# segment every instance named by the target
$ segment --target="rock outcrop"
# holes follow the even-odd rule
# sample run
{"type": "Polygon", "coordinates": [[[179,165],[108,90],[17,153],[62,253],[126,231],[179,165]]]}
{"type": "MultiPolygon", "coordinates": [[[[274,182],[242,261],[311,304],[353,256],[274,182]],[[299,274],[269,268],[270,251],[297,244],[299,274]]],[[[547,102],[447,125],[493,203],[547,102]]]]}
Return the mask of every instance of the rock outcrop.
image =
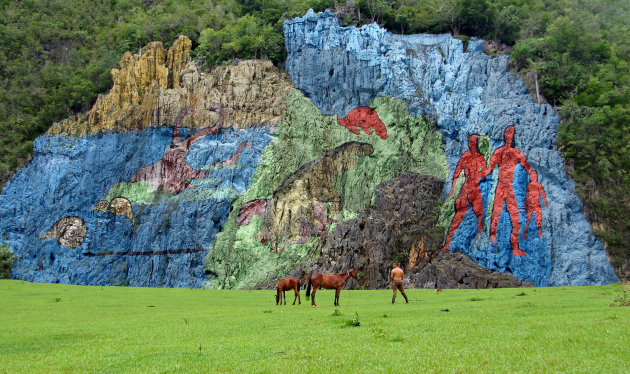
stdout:
{"type": "Polygon", "coordinates": [[[285,66],[294,84],[324,113],[343,116],[357,106],[365,106],[378,97],[394,97],[406,101],[411,115],[433,117],[443,139],[449,170],[442,196],[446,201],[440,224],[446,231],[453,224],[459,225],[450,244],[450,250],[464,252],[482,266],[502,272],[511,272],[518,278],[542,286],[605,284],[618,280],[601,243],[595,238],[582,210],[582,204],[575,191],[574,183],[565,173],[561,156],[555,145],[559,117],[548,104],[538,105],[532,101],[525,86],[518,76],[507,71],[508,57],[502,56],[493,58],[482,53],[482,41],[472,39],[464,50],[462,42],[447,35],[394,35],[374,24],[360,27],[342,27],[331,12],[315,14],[311,11],[303,17],[284,22],[288,57],[285,66]],[[460,193],[459,185],[449,199],[448,195],[461,156],[467,151],[468,137],[475,134],[487,142],[486,161],[495,171],[480,181],[480,194],[483,202],[482,231],[478,232],[477,215],[465,204],[455,204],[460,193]],[[529,235],[525,235],[527,186],[532,179],[532,171],[536,171],[550,207],[544,207],[542,200],[533,203],[542,206],[542,224],[529,224],[529,235]],[[514,125],[513,154],[505,163],[490,164],[490,159],[505,142],[505,130],[514,125]],[[462,223],[452,221],[456,213],[465,214],[462,223]],[[540,235],[534,233],[540,225],[540,235]]]}
{"type": "Polygon", "coordinates": [[[316,224],[326,226],[328,215],[337,215],[342,207],[341,195],[333,188],[333,179],[340,173],[354,169],[360,157],[364,157],[373,153],[373,148],[369,143],[349,142],[326,152],[319,158],[304,165],[286,179],[274,193],[266,208],[263,225],[259,234],[264,242],[270,246],[270,250],[274,252],[282,252],[280,245],[292,244],[300,240],[300,235],[305,241],[314,231],[327,233],[328,227],[323,227],[318,230],[313,229],[316,224]],[[328,204],[328,210],[323,204],[328,204]],[[288,243],[281,243],[284,239],[288,243]]]}
{"type": "Polygon", "coordinates": [[[392,262],[398,262],[406,273],[405,283],[407,287],[418,288],[484,288],[532,286],[529,282],[520,281],[512,275],[489,270],[475,263],[465,254],[441,250],[443,237],[443,232],[436,228],[439,197],[444,183],[434,177],[421,175],[416,173],[405,173],[398,177],[382,183],[376,188],[374,205],[368,207],[358,217],[341,223],[329,237],[324,247],[322,256],[306,268],[306,273],[321,272],[338,273],[354,268],[361,274],[360,281],[350,280],[346,283],[345,288],[354,288],[358,285],[365,289],[387,288],[391,286],[388,280],[392,262]]]}
{"type": "Polygon", "coordinates": [[[375,25],[342,28],[332,13],[311,13],[284,23],[287,50],[286,75],[267,61],[240,61],[202,74],[190,57],[191,41],[182,36],[166,51],[160,43],[151,43],[138,54],[125,53],[118,69],[112,69],[113,86],[88,112],[58,123],[34,142],[34,159],[8,182],[0,198],[0,235],[17,256],[11,277],[30,281],[78,284],[170,287],[252,288],[289,275],[302,275],[302,271],[342,271],[353,265],[364,275],[359,284],[365,288],[385,287],[392,260],[403,264],[413,287],[484,287],[606,284],[617,280],[601,243],[594,238],[554,142],[559,118],[549,105],[534,104],[519,77],[506,71],[507,58],[483,55],[481,41],[471,39],[465,52],[462,43],[448,35],[393,35],[375,25]]]}
{"type": "Polygon", "coordinates": [[[191,41],[185,36],[180,36],[167,51],[160,42],[151,42],[138,54],[125,53],[119,64],[120,68],[111,70],[113,86],[108,94],[99,96],[93,108],[88,112],[54,124],[47,133],[51,135],[65,134],[82,135],[106,131],[127,132],[173,123],[177,114],[185,107],[194,108],[194,113],[183,120],[182,127],[204,127],[217,120],[219,115],[205,109],[218,102],[224,110],[224,127],[239,129],[263,125],[270,127],[277,125],[284,116],[286,109],[284,98],[292,88],[283,75],[268,61],[257,60],[243,61],[235,65],[218,67],[208,74],[200,73],[190,58],[191,41]]]}
{"type": "Polygon", "coordinates": [[[311,102],[297,91],[287,97],[287,115],[277,128],[273,141],[265,151],[260,165],[248,191],[234,202],[234,208],[208,256],[206,267],[215,288],[247,288],[266,283],[270,279],[282,278],[293,268],[307,265],[319,257],[325,242],[336,225],[355,217],[373,202],[376,186],[407,171],[430,175],[442,179],[446,177],[446,161],[439,136],[430,120],[409,115],[405,102],[389,98],[380,98],[372,101],[371,106],[387,129],[387,140],[366,131],[352,132],[337,123],[337,116],[324,116],[311,102]],[[259,209],[264,205],[264,219],[259,209]]]}
{"type": "Polygon", "coordinates": [[[107,95],[101,95],[89,112],[54,125],[47,135],[35,140],[33,161],[8,182],[0,198],[0,234],[20,258],[14,262],[13,277],[28,281],[96,285],[119,285],[165,287],[200,287],[207,281],[203,265],[216,234],[220,231],[232,208],[231,201],[247,189],[264,149],[271,140],[273,127],[284,117],[286,109],[285,96],[293,90],[282,74],[268,61],[244,61],[237,65],[221,67],[207,74],[199,73],[189,57],[190,41],[181,36],[167,52],[160,43],[151,43],[138,55],[126,53],[121,60],[119,68],[112,71],[114,85],[107,95]]]}

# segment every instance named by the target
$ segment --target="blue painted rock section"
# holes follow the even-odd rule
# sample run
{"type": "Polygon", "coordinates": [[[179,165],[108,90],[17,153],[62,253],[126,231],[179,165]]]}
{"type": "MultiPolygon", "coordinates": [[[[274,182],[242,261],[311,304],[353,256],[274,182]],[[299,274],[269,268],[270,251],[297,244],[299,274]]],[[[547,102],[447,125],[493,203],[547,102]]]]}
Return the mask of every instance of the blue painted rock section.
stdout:
{"type": "MultiPolygon", "coordinates": [[[[110,133],[85,137],[46,136],[36,139],[33,160],[9,182],[0,198],[0,233],[17,257],[12,273],[13,278],[27,281],[91,285],[119,285],[161,287],[201,287],[206,279],[203,263],[216,234],[220,231],[231,209],[232,199],[246,190],[260,159],[261,153],[272,137],[264,127],[253,127],[246,130],[225,130],[198,140],[191,148],[185,160],[196,170],[211,170],[206,177],[192,182],[196,188],[188,188],[177,194],[153,190],[145,184],[129,182],[135,171],[160,159],[170,146],[173,129],[167,126],[130,133],[110,133]],[[211,166],[233,157],[240,143],[249,142],[233,165],[211,166]],[[63,217],[79,218],[58,223],[63,217]],[[84,224],[84,238],[78,226],[84,224]]],[[[192,130],[180,129],[185,138],[192,130]]]]}
{"type": "MultiPolygon", "coordinates": [[[[462,42],[447,35],[393,35],[375,24],[359,27],[340,27],[337,19],[328,11],[319,14],[309,11],[305,16],[285,22],[284,29],[288,58],[285,66],[294,83],[323,113],[344,116],[358,106],[369,106],[372,99],[378,97],[395,97],[407,101],[411,115],[427,115],[434,119],[443,137],[449,168],[449,176],[442,196],[447,199],[459,160],[468,149],[468,137],[474,133],[487,140],[489,149],[485,157],[488,167],[492,168],[491,158],[511,153],[507,162],[496,162],[490,175],[480,179],[479,188],[483,205],[483,230],[478,231],[477,218],[469,197],[455,212],[465,213],[450,242],[450,250],[463,252],[488,269],[512,273],[519,279],[529,281],[538,286],[587,285],[605,284],[618,281],[602,245],[593,235],[573,182],[565,173],[562,158],[555,146],[556,130],[560,119],[549,105],[538,105],[532,101],[526,88],[518,76],[507,71],[508,58],[504,56],[492,58],[482,53],[482,41],[473,39],[469,43],[465,52],[462,42]],[[514,126],[513,144],[508,144],[506,153],[499,151],[505,144],[506,128],[514,126]],[[537,179],[546,195],[547,207],[539,190],[534,191],[535,182],[532,171],[537,171],[537,179]],[[532,210],[528,231],[525,236],[528,210],[532,210]],[[541,214],[540,237],[536,219],[541,214]],[[528,200],[528,185],[533,197],[528,200]]],[[[451,204],[461,192],[456,190],[447,202],[451,204]]]]}

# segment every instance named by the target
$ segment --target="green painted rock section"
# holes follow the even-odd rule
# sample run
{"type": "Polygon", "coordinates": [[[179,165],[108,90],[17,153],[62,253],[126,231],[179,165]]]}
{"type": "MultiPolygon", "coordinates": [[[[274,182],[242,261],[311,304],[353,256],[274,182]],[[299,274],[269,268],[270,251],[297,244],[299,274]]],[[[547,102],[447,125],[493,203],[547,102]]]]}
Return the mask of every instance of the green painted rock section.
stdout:
{"type": "MultiPolygon", "coordinates": [[[[339,222],[356,217],[364,208],[373,203],[375,187],[382,182],[394,178],[407,171],[430,175],[445,180],[448,169],[441,137],[430,120],[409,115],[405,102],[391,98],[376,98],[370,104],[387,128],[387,139],[383,140],[374,134],[370,135],[362,131],[357,135],[337,123],[337,117],[324,115],[301,92],[294,90],[286,97],[287,111],[270,145],[264,150],[262,158],[249,189],[233,202],[233,209],[221,233],[217,235],[213,247],[208,256],[205,267],[209,274],[207,286],[215,288],[247,288],[285,276],[288,271],[298,266],[305,266],[320,256],[323,245],[319,236],[311,236],[302,244],[298,244],[284,233],[277,233],[279,250],[272,251],[269,243],[264,244],[261,228],[267,225],[263,217],[254,215],[248,225],[238,226],[236,222],[241,206],[246,202],[258,199],[271,199],[284,182],[306,164],[320,158],[325,152],[350,142],[366,143],[372,146],[373,152],[366,156],[354,156],[357,162],[350,170],[337,172],[332,177],[332,185],[341,200],[337,207],[324,201],[324,205],[331,218],[339,222]]],[[[338,223],[334,223],[327,227],[330,233],[338,223]]],[[[305,196],[292,195],[292,199],[309,198],[305,196]]],[[[299,233],[293,232],[293,237],[300,237],[299,233]]]]}

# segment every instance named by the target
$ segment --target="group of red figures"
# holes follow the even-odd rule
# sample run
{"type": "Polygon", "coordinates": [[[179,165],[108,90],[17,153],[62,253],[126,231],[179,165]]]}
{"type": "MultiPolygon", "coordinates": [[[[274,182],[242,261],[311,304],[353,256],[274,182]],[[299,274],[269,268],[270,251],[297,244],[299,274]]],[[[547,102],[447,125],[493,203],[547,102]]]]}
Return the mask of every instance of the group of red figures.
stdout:
{"type": "Polygon", "coordinates": [[[537,172],[531,168],[526,158],[515,146],[514,139],[515,131],[514,126],[508,126],[504,132],[505,144],[497,149],[493,154],[490,161],[490,165],[486,168],[486,160],[479,150],[478,145],[478,134],[473,134],[468,137],[469,150],[464,153],[457,164],[449,197],[453,194],[457,180],[463,170],[465,177],[465,181],[455,202],[455,214],[448,233],[444,250],[449,250],[451,241],[454,234],[463,220],[470,204],[478,220],[478,236],[483,228],[482,218],[483,212],[483,203],[479,180],[491,174],[494,169],[498,167],[498,181],[496,186],[494,204],[491,217],[490,242],[496,242],[497,229],[504,203],[509,213],[512,229],[510,239],[513,256],[523,256],[527,254],[519,248],[519,240],[518,236],[520,231],[519,210],[513,187],[513,179],[515,168],[520,163],[528,173],[530,180],[526,191],[525,208],[527,220],[523,239],[527,238],[527,231],[532,214],[535,212],[536,221],[539,237],[542,237],[541,225],[542,221],[542,213],[540,203],[541,195],[545,206],[548,206],[545,193],[541,184],[537,179],[537,172]]]}

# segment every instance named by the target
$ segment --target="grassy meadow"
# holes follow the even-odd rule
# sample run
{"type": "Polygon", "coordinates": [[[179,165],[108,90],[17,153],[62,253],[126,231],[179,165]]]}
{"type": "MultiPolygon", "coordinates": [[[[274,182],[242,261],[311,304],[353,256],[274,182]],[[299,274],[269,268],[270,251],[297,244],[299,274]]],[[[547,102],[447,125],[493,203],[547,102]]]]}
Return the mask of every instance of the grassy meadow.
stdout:
{"type": "Polygon", "coordinates": [[[465,372],[547,372],[620,373],[630,371],[630,307],[609,305],[624,295],[624,284],[595,287],[531,288],[520,289],[446,290],[437,294],[432,290],[408,290],[409,304],[399,295],[396,305],[391,305],[391,290],[343,290],[340,297],[340,307],[333,307],[334,291],[322,290],[317,292],[318,309],[311,308],[302,290],[302,305],[290,305],[294,297],[287,292],[288,305],[276,307],[274,291],[129,288],[35,284],[12,280],[0,280],[0,372],[12,373],[85,372],[104,373],[195,372],[465,372]]]}

